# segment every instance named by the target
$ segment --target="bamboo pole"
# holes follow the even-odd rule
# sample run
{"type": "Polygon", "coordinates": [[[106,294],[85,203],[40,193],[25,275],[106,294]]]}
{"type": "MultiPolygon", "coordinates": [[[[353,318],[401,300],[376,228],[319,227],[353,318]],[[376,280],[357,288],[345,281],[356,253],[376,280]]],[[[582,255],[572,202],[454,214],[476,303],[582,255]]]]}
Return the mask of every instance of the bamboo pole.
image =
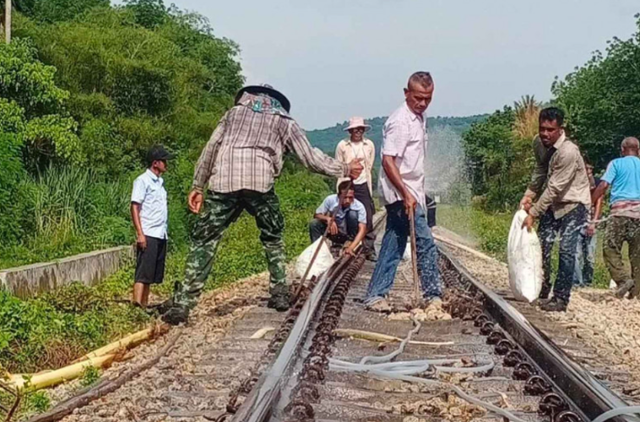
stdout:
{"type": "Polygon", "coordinates": [[[10,384],[19,391],[27,386],[32,389],[37,390],[53,386],[79,377],[87,367],[102,368],[110,364],[115,359],[115,354],[107,355],[83,361],[57,370],[34,375],[32,377],[24,376],[12,376],[10,384]]]}
{"type": "Polygon", "coordinates": [[[109,354],[113,354],[122,349],[128,349],[137,345],[153,337],[158,330],[161,333],[167,330],[167,326],[161,326],[157,329],[153,327],[135,333],[102,347],[75,360],[71,363],[77,363],[86,360],[103,356],[109,354]]]}

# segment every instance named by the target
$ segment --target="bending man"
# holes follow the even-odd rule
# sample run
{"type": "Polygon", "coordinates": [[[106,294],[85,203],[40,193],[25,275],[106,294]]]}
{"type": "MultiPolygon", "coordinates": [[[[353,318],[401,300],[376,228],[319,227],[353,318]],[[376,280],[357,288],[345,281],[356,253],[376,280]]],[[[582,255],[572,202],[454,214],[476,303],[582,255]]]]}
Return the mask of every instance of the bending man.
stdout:
{"type": "Polygon", "coordinates": [[[540,297],[542,310],[561,312],[566,311],[574,278],[576,249],[580,238],[580,230],[586,225],[590,206],[590,186],[584,162],[578,147],[564,134],[564,112],[558,108],[551,107],[541,110],[539,117],[539,135],[534,139],[533,146],[536,162],[532,180],[521,202],[528,215],[523,225],[530,230],[533,226],[535,219],[540,218],[538,232],[542,246],[544,281],[540,297]],[[559,268],[553,289],[553,299],[547,300],[551,291],[551,254],[555,240],[559,235],[559,268]]]}
{"type": "Polygon", "coordinates": [[[290,103],[284,95],[269,86],[247,86],[240,90],[236,97],[236,105],[223,116],[201,155],[196,166],[192,190],[189,195],[188,204],[191,211],[198,214],[202,211],[204,189],[208,188],[204,212],[200,216],[192,232],[192,242],[187,260],[184,281],[175,284],[172,306],[162,318],[170,324],[178,324],[187,321],[190,308],[195,306],[213,265],[218,244],[225,229],[239,217],[243,210],[254,216],[264,248],[270,273],[271,295],[268,306],[281,312],[289,309],[289,290],[285,276],[285,253],[283,239],[284,222],[274,184],[281,171],[284,151],[293,151],[304,165],[316,172],[335,177],[349,176],[357,179],[364,167],[357,161],[346,164],[331,158],[312,147],[298,124],[289,115],[290,103]]]}
{"type": "Polygon", "coordinates": [[[364,242],[364,250],[366,258],[371,261],[375,261],[376,257],[374,245],[376,236],[373,230],[373,217],[375,213],[375,206],[372,196],[372,172],[375,156],[375,147],[372,141],[364,137],[364,133],[371,127],[365,123],[363,117],[352,117],[349,122],[349,126],[344,130],[350,133],[349,138],[339,142],[336,149],[335,158],[346,163],[359,158],[364,166],[364,170],[358,179],[354,180],[353,184],[355,195],[355,199],[362,203],[366,209],[367,217],[367,233],[364,242]]]}
{"type": "Polygon", "coordinates": [[[637,297],[640,292],[640,160],[638,156],[640,152],[640,144],[637,138],[630,137],[623,140],[621,147],[623,157],[615,159],[609,164],[605,173],[593,194],[592,199],[594,205],[611,186],[610,207],[611,218],[607,221],[603,252],[605,262],[612,278],[618,285],[616,296],[622,298],[632,288],[631,296],[637,297]],[[631,275],[625,267],[622,258],[622,247],[624,242],[628,243],[631,268],[631,275]]]}

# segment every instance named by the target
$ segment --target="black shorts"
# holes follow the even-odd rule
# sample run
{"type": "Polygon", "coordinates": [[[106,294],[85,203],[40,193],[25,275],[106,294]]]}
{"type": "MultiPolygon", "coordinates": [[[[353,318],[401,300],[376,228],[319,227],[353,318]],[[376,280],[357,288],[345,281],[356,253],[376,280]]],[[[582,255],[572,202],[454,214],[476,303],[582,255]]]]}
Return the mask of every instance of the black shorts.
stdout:
{"type": "Polygon", "coordinates": [[[137,247],[137,261],[135,275],[135,282],[146,284],[158,284],[162,283],[164,277],[166,253],[167,239],[162,239],[146,236],[147,244],[145,251],[137,247]]]}

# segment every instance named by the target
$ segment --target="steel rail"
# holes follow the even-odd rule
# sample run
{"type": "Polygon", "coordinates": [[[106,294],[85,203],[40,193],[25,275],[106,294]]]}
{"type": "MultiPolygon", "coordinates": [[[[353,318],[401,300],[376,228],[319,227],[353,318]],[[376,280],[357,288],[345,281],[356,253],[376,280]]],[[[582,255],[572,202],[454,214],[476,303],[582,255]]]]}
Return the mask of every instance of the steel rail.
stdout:
{"type": "MultiPolygon", "coordinates": [[[[585,421],[593,420],[598,416],[611,409],[628,406],[626,402],[614,392],[604,385],[588,371],[575,362],[546,335],[533,325],[516,309],[504,299],[479,281],[465,269],[461,263],[453,257],[450,248],[437,241],[440,253],[460,276],[476,288],[484,297],[484,308],[506,333],[510,335],[535,364],[538,370],[545,375],[568,402],[572,403],[574,409],[579,409],[580,415],[585,421]]],[[[610,419],[616,422],[629,422],[634,419],[623,415],[610,419]]]]}
{"type": "MultiPolygon", "coordinates": [[[[260,378],[249,395],[232,418],[231,422],[262,422],[268,419],[280,398],[282,389],[308,335],[312,323],[320,310],[329,290],[343,277],[351,264],[355,262],[355,257],[343,255],[334,265],[321,275],[309,297],[305,303],[286,341],[279,352],[274,363],[260,378]]],[[[386,213],[382,212],[374,222],[374,230],[378,229],[386,213]]]]}

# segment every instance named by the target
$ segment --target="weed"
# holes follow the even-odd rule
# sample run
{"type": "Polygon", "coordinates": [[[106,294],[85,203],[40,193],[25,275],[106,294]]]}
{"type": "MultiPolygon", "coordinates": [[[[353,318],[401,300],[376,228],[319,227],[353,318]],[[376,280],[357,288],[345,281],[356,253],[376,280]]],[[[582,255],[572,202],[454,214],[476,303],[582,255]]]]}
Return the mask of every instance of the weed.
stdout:
{"type": "Polygon", "coordinates": [[[26,393],[25,399],[26,403],[26,407],[28,411],[40,413],[47,411],[50,407],[51,401],[46,391],[35,391],[37,392],[26,393]]]}
{"type": "Polygon", "coordinates": [[[94,384],[98,381],[100,377],[100,373],[99,369],[93,366],[86,366],[83,371],[80,380],[80,384],[82,387],[86,387],[90,386],[94,384]]]}

